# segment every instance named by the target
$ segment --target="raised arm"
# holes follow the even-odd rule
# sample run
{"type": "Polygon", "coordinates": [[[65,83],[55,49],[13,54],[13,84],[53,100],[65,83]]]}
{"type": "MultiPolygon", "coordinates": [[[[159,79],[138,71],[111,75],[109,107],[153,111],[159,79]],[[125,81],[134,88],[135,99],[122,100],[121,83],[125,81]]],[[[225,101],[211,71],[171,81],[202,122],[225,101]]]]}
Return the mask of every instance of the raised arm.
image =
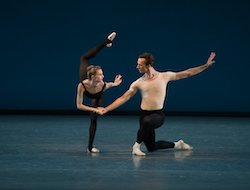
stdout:
{"type": "Polygon", "coordinates": [[[116,75],[114,82],[107,82],[107,84],[105,90],[106,90],[112,87],[120,85],[122,81],[121,77],[123,76],[119,75],[116,75]]]}
{"type": "Polygon", "coordinates": [[[84,90],[83,86],[79,83],[78,85],[77,92],[77,98],[76,103],[77,109],[87,111],[92,111],[97,113],[100,114],[100,110],[96,108],[84,105],[83,104],[83,94],[84,90]]]}
{"type": "Polygon", "coordinates": [[[216,62],[213,60],[215,56],[215,54],[216,53],[212,52],[209,57],[206,64],[196,67],[192,68],[179,72],[176,73],[176,79],[174,80],[178,80],[186,78],[197,74],[200,73],[209,67],[216,62]]]}

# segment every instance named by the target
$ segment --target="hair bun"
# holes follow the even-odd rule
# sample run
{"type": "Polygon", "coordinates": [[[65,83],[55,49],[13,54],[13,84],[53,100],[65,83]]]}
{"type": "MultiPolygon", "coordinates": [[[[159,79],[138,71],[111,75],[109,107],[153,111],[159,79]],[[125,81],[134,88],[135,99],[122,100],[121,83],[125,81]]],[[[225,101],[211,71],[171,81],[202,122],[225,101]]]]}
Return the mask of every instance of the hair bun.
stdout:
{"type": "Polygon", "coordinates": [[[87,77],[90,81],[91,80],[91,76],[96,74],[96,71],[102,68],[99,66],[98,66],[91,65],[87,67],[87,77]]]}
{"type": "Polygon", "coordinates": [[[91,70],[91,69],[95,67],[92,65],[91,65],[87,67],[87,72],[91,70]]]}

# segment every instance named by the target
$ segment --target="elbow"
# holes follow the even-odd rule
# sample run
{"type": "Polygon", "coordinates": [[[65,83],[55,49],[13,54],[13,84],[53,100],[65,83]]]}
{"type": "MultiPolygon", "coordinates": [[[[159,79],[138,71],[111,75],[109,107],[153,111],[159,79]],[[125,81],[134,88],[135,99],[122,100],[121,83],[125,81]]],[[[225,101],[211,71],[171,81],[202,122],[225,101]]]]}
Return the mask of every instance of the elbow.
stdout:
{"type": "Polygon", "coordinates": [[[76,104],[77,109],[79,109],[80,111],[81,105],[80,104],[76,104]]]}
{"type": "Polygon", "coordinates": [[[180,79],[184,79],[190,77],[194,75],[192,72],[187,72],[182,76],[181,75],[180,79]]]}
{"type": "Polygon", "coordinates": [[[186,78],[193,76],[194,74],[190,72],[188,72],[186,76],[186,78]]]}

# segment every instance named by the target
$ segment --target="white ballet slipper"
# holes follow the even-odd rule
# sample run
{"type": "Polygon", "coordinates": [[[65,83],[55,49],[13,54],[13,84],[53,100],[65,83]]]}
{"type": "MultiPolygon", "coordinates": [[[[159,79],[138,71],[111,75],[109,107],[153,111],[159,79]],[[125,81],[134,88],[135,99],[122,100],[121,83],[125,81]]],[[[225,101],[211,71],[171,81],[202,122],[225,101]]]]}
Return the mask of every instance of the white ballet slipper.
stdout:
{"type": "Polygon", "coordinates": [[[96,148],[92,148],[90,151],[87,147],[87,152],[90,153],[99,153],[100,151],[96,148]]]}
{"type": "Polygon", "coordinates": [[[183,140],[179,140],[179,141],[175,143],[175,145],[174,149],[185,150],[191,150],[194,148],[184,142],[183,140]]]}
{"type": "Polygon", "coordinates": [[[140,144],[136,142],[133,147],[133,149],[132,154],[135,155],[141,156],[145,156],[146,154],[140,150],[140,144]]]}
{"type": "Polygon", "coordinates": [[[138,148],[136,150],[135,148],[132,152],[133,155],[142,156],[143,156],[147,155],[138,148]]]}

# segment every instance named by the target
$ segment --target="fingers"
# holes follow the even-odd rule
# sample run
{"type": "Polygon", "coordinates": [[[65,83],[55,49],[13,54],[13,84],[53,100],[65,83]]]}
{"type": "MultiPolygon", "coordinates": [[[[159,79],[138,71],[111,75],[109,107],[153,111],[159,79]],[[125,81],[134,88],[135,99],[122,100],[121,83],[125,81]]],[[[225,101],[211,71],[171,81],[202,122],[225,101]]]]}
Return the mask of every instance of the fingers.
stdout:
{"type": "Polygon", "coordinates": [[[101,112],[101,116],[102,115],[107,113],[107,110],[104,108],[102,108],[101,112]]]}
{"type": "Polygon", "coordinates": [[[106,109],[102,107],[98,107],[96,113],[100,114],[98,115],[102,115],[108,112],[107,111],[106,109]]]}
{"type": "Polygon", "coordinates": [[[209,66],[210,66],[216,62],[213,60],[215,56],[215,52],[211,52],[211,53],[208,59],[207,64],[209,66]]]}
{"type": "Polygon", "coordinates": [[[99,109],[95,109],[94,111],[93,109],[93,113],[99,114],[100,116],[100,112],[101,113],[99,109]]]}
{"type": "Polygon", "coordinates": [[[216,55],[215,52],[211,52],[210,57],[209,57],[211,60],[214,59],[215,55],[216,55]]]}
{"type": "Polygon", "coordinates": [[[122,81],[121,77],[123,76],[120,75],[116,75],[115,79],[115,83],[117,83],[119,85],[122,81]]]}
{"type": "Polygon", "coordinates": [[[119,78],[120,80],[122,76],[119,74],[118,76],[117,74],[115,78],[119,80],[119,78]]]}

